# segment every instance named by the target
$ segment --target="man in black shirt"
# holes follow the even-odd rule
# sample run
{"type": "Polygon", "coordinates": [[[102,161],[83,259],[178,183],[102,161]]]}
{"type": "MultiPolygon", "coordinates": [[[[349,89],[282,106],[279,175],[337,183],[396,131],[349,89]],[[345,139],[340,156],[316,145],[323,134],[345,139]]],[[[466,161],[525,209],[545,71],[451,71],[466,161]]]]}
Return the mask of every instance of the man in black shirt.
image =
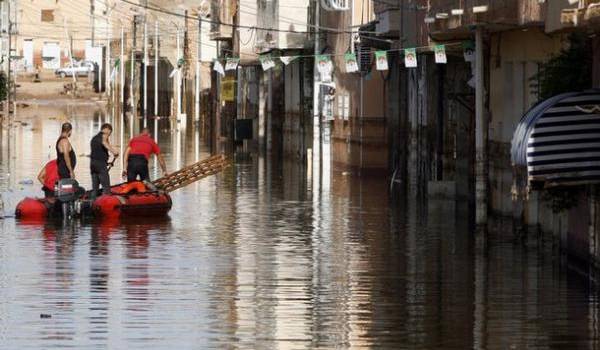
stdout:
{"type": "Polygon", "coordinates": [[[102,125],[99,133],[93,137],[90,143],[91,148],[90,167],[92,182],[92,195],[96,196],[99,190],[99,186],[102,185],[102,194],[110,194],[110,177],[108,173],[108,167],[109,151],[116,158],[120,153],[109,143],[109,138],[113,130],[111,125],[107,123],[102,125]]]}

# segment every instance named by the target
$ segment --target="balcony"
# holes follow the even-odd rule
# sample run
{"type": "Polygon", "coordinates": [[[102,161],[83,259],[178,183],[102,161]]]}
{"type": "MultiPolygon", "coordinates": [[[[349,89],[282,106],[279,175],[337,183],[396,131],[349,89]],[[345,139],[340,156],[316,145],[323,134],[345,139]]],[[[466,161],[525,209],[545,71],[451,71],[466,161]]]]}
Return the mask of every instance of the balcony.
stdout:
{"type": "Polygon", "coordinates": [[[596,28],[600,28],[600,0],[582,0],[575,4],[573,8],[561,9],[560,21],[562,28],[567,28],[587,26],[596,28]]]}
{"type": "Polygon", "coordinates": [[[309,19],[310,0],[280,0],[277,2],[272,1],[258,0],[257,11],[258,15],[256,21],[257,26],[263,28],[271,28],[274,30],[257,30],[254,51],[257,53],[267,52],[273,49],[278,49],[282,50],[291,49],[302,49],[306,47],[309,41],[309,37],[307,33],[310,29],[305,25],[309,19]]]}
{"type": "Polygon", "coordinates": [[[219,41],[226,40],[231,40],[233,37],[233,26],[229,25],[234,23],[234,17],[236,8],[234,0],[212,0],[210,8],[210,17],[212,21],[210,35],[211,40],[219,41]]]}
{"type": "Polygon", "coordinates": [[[431,32],[436,33],[453,32],[451,31],[463,32],[468,31],[469,27],[475,25],[484,25],[491,30],[502,30],[526,26],[539,25],[543,25],[546,3],[538,0],[506,0],[502,1],[492,0],[464,0],[461,7],[460,1],[452,0],[435,0],[431,2],[431,6],[425,21],[429,23],[431,32]]]}

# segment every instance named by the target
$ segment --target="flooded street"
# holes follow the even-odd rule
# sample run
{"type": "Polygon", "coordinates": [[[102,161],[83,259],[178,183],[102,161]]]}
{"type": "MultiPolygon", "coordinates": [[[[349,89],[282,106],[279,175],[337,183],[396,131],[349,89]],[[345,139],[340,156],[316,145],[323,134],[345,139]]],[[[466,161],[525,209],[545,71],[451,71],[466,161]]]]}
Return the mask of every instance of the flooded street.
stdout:
{"type": "MultiPolygon", "coordinates": [[[[510,229],[496,236],[485,249],[477,246],[467,220],[467,209],[453,202],[419,203],[389,196],[389,185],[385,179],[360,179],[336,174],[329,188],[317,190],[307,185],[306,172],[297,163],[278,163],[253,155],[238,155],[234,167],[173,193],[173,208],[169,219],[122,222],[24,223],[10,217],[0,221],[0,349],[149,349],[266,348],[299,349],[307,348],[478,349],[596,349],[600,345],[597,289],[565,267],[550,250],[524,246],[511,240],[510,229]]],[[[72,142],[79,158],[76,174],[83,187],[89,188],[89,140],[103,121],[110,121],[101,109],[91,104],[67,107],[59,103],[19,109],[17,125],[4,126],[1,133],[0,187],[7,216],[13,213],[16,202],[26,195],[41,195],[38,184],[27,184],[53,155],[61,121],[70,120],[74,126],[72,142]]],[[[187,142],[177,143],[178,137],[161,124],[159,142],[171,170],[209,155],[188,133],[187,142]]],[[[113,183],[119,181],[120,166],[112,170],[113,183]]],[[[118,128],[113,135],[112,143],[120,145],[118,128]]],[[[151,162],[152,179],[159,174],[151,162]]]]}

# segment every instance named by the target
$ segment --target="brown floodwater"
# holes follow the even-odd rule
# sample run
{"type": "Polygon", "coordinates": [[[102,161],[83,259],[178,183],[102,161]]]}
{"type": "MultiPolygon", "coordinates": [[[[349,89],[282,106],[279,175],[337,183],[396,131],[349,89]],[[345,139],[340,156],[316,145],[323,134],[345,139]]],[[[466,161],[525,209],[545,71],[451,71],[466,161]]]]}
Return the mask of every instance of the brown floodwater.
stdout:
{"type": "MultiPolygon", "coordinates": [[[[24,223],[10,217],[0,221],[0,349],[113,349],[302,348],[483,349],[598,349],[599,326],[597,288],[563,266],[551,250],[534,248],[512,241],[509,228],[494,235],[487,245],[476,245],[468,219],[468,209],[461,203],[434,201],[423,203],[402,195],[390,196],[388,183],[382,179],[360,179],[337,173],[329,184],[314,188],[308,170],[293,162],[278,163],[256,155],[238,154],[233,168],[173,193],[174,206],[169,219],[120,222],[24,223]]],[[[114,121],[97,105],[54,101],[18,110],[17,122],[3,125],[0,135],[0,188],[7,216],[11,214],[17,201],[25,196],[39,195],[39,184],[28,185],[44,162],[53,156],[60,123],[68,119],[74,123],[73,143],[79,159],[76,173],[82,185],[89,188],[89,140],[103,121],[114,121]]],[[[158,139],[172,169],[208,155],[191,126],[182,134],[171,132],[162,121],[158,139]]],[[[112,143],[120,145],[120,131],[117,127],[112,143]]],[[[113,182],[119,181],[119,165],[113,172],[113,182]]],[[[124,129],[123,139],[128,139],[128,127],[124,129]]],[[[153,163],[151,173],[158,175],[153,163]]]]}

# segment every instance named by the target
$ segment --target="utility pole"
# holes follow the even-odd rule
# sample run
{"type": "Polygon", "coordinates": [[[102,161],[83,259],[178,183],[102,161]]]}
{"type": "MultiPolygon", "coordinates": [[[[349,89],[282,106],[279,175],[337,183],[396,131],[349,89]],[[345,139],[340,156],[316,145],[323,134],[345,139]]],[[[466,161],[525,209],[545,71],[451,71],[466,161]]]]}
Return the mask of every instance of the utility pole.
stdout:
{"type": "Polygon", "coordinates": [[[202,25],[201,16],[202,15],[198,14],[198,30],[197,51],[196,74],[195,99],[195,112],[194,119],[196,124],[198,124],[200,117],[200,101],[201,79],[201,45],[202,25]]]}
{"type": "MultiPolygon", "coordinates": [[[[125,46],[124,37],[124,29],[122,25],[121,26],[120,52],[120,63],[119,67],[120,71],[120,109],[121,107],[120,116],[120,154],[123,154],[124,140],[124,119],[125,113],[124,90],[125,80],[124,73],[124,44],[125,46]]],[[[124,169],[124,162],[123,157],[120,157],[121,163],[121,171],[125,170],[124,169]]]]}
{"type": "Polygon", "coordinates": [[[155,54],[154,85],[154,114],[156,118],[158,115],[158,81],[159,59],[159,25],[157,21],[155,24],[155,40],[154,44],[155,54]]]}
{"type": "Polygon", "coordinates": [[[487,149],[488,123],[485,111],[484,98],[484,82],[483,78],[484,70],[483,41],[482,26],[477,26],[475,36],[476,41],[475,76],[475,92],[476,126],[476,222],[477,226],[483,226],[487,224],[487,185],[488,183],[487,178],[488,174],[487,167],[487,149]]]}
{"type": "Polygon", "coordinates": [[[181,112],[181,70],[179,66],[179,63],[181,56],[180,30],[181,29],[177,28],[177,36],[176,40],[177,44],[177,61],[176,65],[177,69],[176,74],[176,85],[177,83],[176,90],[176,119],[178,123],[181,112]]]}
{"type": "Polygon", "coordinates": [[[131,71],[130,84],[130,100],[131,104],[130,123],[130,137],[132,137],[134,132],[134,127],[133,125],[135,120],[136,114],[136,105],[134,89],[135,69],[135,52],[133,47],[131,53],[131,63],[130,67],[131,71]]]}
{"type": "Polygon", "coordinates": [[[143,122],[144,127],[147,127],[147,119],[148,115],[147,110],[148,106],[147,85],[147,77],[148,55],[148,51],[147,28],[147,24],[144,18],[144,39],[143,43],[144,47],[144,57],[143,62],[144,66],[143,73],[143,108],[144,124],[143,122]]]}
{"type": "MultiPolygon", "coordinates": [[[[67,25],[66,17],[63,22],[65,30],[65,34],[68,41],[68,51],[71,67],[74,67],[74,62],[72,52],[73,48],[72,47],[73,43],[72,38],[69,33],[67,26],[67,25]]],[[[77,90],[77,84],[76,75],[73,71],[72,73],[73,83],[73,97],[75,97],[77,90]]]]}
{"type": "Polygon", "coordinates": [[[90,0],[90,7],[91,35],[91,46],[94,47],[95,45],[95,0],[90,0]]]}
{"type": "Polygon", "coordinates": [[[11,82],[12,76],[11,72],[12,68],[12,60],[11,56],[12,46],[12,23],[10,13],[11,7],[10,5],[12,0],[7,0],[7,14],[6,19],[7,17],[8,39],[8,48],[7,59],[8,63],[6,88],[7,100],[6,109],[7,107],[7,115],[10,115],[11,101],[11,82]]]}
{"type": "Polygon", "coordinates": [[[317,57],[320,53],[320,17],[320,0],[315,0],[315,24],[314,28],[315,32],[314,39],[315,40],[314,47],[314,73],[313,96],[313,124],[312,133],[313,137],[312,152],[312,164],[313,196],[316,190],[320,180],[320,171],[321,161],[320,157],[321,151],[321,125],[319,109],[320,81],[320,77],[318,69],[318,62],[317,57]]]}
{"type": "Polygon", "coordinates": [[[130,136],[133,136],[133,132],[134,130],[133,125],[135,120],[137,116],[137,104],[135,98],[136,94],[134,89],[135,85],[134,83],[135,79],[135,52],[137,48],[137,28],[138,16],[134,14],[133,23],[133,39],[131,51],[131,62],[130,67],[131,71],[130,80],[130,93],[131,111],[130,136]]]}
{"type": "MultiPolygon", "coordinates": [[[[13,78],[13,82],[12,86],[13,96],[14,115],[16,116],[17,110],[17,79],[18,75],[17,66],[15,62],[15,68],[13,78]]],[[[17,13],[18,15],[17,7],[18,3],[16,0],[13,7],[14,15],[14,20],[12,23],[11,30],[13,30],[18,34],[17,30],[18,18],[17,13]]],[[[15,36],[15,51],[17,44],[18,36],[19,35],[15,36]]],[[[10,56],[13,53],[9,53],[10,56]]]]}
{"type": "MultiPolygon", "coordinates": [[[[111,42],[112,32],[111,19],[112,11],[109,7],[109,0],[106,0],[105,4],[106,6],[106,44],[105,56],[106,54],[105,63],[105,88],[107,96],[112,97],[111,79],[112,72],[111,61],[111,42]]],[[[111,106],[114,106],[114,101],[111,100],[111,106]]]]}
{"type": "Polygon", "coordinates": [[[159,26],[158,21],[155,24],[155,40],[154,44],[155,54],[154,82],[154,115],[155,119],[154,126],[154,137],[156,142],[158,142],[158,125],[159,121],[158,116],[158,95],[159,97],[158,88],[158,80],[159,74],[158,76],[159,64],[159,26]]]}

